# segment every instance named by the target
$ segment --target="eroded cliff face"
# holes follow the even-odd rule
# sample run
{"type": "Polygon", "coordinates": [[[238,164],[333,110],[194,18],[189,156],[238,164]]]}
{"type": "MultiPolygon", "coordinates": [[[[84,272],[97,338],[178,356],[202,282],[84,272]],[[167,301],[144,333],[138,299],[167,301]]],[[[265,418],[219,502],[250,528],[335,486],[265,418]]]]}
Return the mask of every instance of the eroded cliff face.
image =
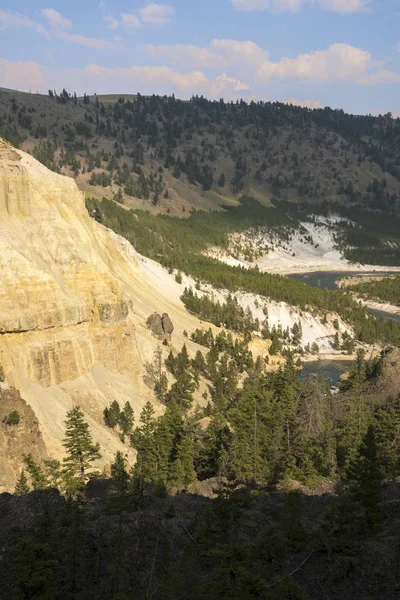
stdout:
{"type": "Polygon", "coordinates": [[[150,399],[159,415],[164,408],[157,403],[153,390],[145,384],[146,362],[153,360],[155,348],[161,348],[166,358],[169,348],[165,348],[147,326],[148,317],[153,313],[169,314],[168,335],[173,331],[169,346],[177,352],[185,342],[192,356],[198,348],[183,333],[203,326],[199,320],[187,312],[180,299],[183,288],[159,265],[138,255],[128,242],[92,219],[87,212],[83,196],[72,179],[53,173],[26,153],[14,149],[0,139],[0,366],[4,368],[6,383],[18,390],[36,415],[49,458],[61,459],[65,453],[62,444],[66,412],[75,404],[81,405],[95,440],[100,443],[103,458],[98,467],[111,462],[117,450],[127,453],[131,464],[136,460],[131,450],[122,444],[116,433],[104,426],[103,411],[114,399],[122,405],[129,400],[134,410],[136,422],[145,403],[150,399]]]}
{"type": "Polygon", "coordinates": [[[145,402],[153,396],[143,382],[143,352],[151,356],[153,348],[137,342],[137,328],[144,330],[140,316],[135,317],[132,309],[135,296],[135,285],[141,278],[134,251],[110,232],[90,218],[86,210],[83,196],[72,179],[51,172],[30,156],[0,141],[0,364],[4,370],[7,383],[18,389],[37,415],[49,455],[59,458],[63,454],[61,442],[63,436],[65,413],[74,404],[80,404],[85,412],[96,440],[100,441],[105,462],[110,461],[116,449],[124,449],[115,434],[103,426],[102,411],[114,398],[122,404],[129,400],[138,416],[145,402]]]}
{"type": "Polygon", "coordinates": [[[39,462],[47,458],[46,447],[39,428],[39,423],[33,411],[21,397],[18,391],[1,383],[0,388],[0,492],[12,490],[20,472],[23,455],[30,453],[39,462]]]}

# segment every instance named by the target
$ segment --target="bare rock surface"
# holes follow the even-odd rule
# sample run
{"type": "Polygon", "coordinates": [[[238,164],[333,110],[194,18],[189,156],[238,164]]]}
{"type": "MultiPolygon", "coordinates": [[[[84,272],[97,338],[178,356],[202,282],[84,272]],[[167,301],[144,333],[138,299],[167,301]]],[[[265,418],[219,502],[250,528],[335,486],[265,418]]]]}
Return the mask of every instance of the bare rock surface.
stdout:
{"type": "Polygon", "coordinates": [[[162,327],[164,332],[167,336],[171,336],[174,330],[174,326],[168,314],[164,313],[162,316],[162,327]]]}
{"type": "MultiPolygon", "coordinates": [[[[157,415],[164,409],[157,402],[153,391],[144,383],[145,363],[151,359],[160,342],[145,325],[149,314],[166,312],[160,319],[163,335],[170,336],[175,324],[174,349],[179,350],[185,341],[183,330],[192,330],[200,326],[199,320],[188,313],[180,300],[181,288],[167,272],[158,265],[140,256],[127,241],[98,223],[88,215],[83,196],[72,179],[52,172],[29,155],[0,140],[0,362],[7,384],[17,389],[36,415],[49,457],[60,459],[65,455],[62,445],[66,412],[75,404],[81,405],[95,440],[100,442],[103,458],[97,468],[111,462],[117,450],[128,452],[130,463],[134,462],[133,452],[119,441],[118,435],[104,425],[103,410],[115,399],[122,405],[130,401],[137,420],[145,402],[153,401],[157,415]]],[[[30,451],[33,442],[28,441],[26,451],[30,451]]]]}
{"type": "Polygon", "coordinates": [[[47,456],[46,447],[41,434],[38,420],[33,410],[25,401],[17,390],[0,383],[0,493],[14,488],[21,470],[23,455],[30,452],[36,461],[43,461],[47,456]]]}
{"type": "Polygon", "coordinates": [[[153,313],[147,320],[147,324],[150,329],[152,333],[160,339],[166,338],[170,339],[171,336],[174,330],[174,326],[168,314],[164,312],[162,316],[157,313],[153,313]]]}
{"type": "Polygon", "coordinates": [[[154,314],[150,315],[147,321],[147,324],[153,334],[157,336],[162,337],[164,333],[163,327],[162,320],[161,316],[157,313],[152,313],[154,314]]]}

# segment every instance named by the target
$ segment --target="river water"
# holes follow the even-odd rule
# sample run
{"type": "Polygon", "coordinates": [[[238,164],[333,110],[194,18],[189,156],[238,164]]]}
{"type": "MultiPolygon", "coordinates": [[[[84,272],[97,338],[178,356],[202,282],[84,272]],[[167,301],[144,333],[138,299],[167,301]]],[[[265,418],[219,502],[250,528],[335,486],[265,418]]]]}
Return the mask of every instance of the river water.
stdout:
{"type": "MultiPolygon", "coordinates": [[[[393,275],[393,272],[378,271],[368,272],[334,272],[329,271],[325,272],[314,272],[290,274],[289,277],[297,279],[313,287],[317,287],[330,290],[334,290],[338,288],[337,281],[345,277],[357,277],[361,275],[375,275],[380,276],[389,275],[393,275]]],[[[375,309],[369,309],[378,317],[387,320],[393,320],[400,323],[400,314],[391,313],[375,309]]]]}
{"type": "MultiPolygon", "coordinates": [[[[309,374],[321,374],[329,383],[332,390],[337,390],[340,382],[340,376],[349,369],[352,361],[344,360],[323,360],[303,363],[304,367],[300,374],[301,379],[305,379],[309,374]]],[[[361,273],[353,272],[312,272],[299,274],[299,273],[289,275],[289,277],[295,278],[313,287],[318,287],[330,290],[334,290],[338,288],[337,281],[345,277],[359,276],[361,273]]],[[[379,318],[392,320],[400,322],[400,314],[389,313],[375,309],[369,309],[379,318]]],[[[362,272],[362,275],[393,275],[393,272],[362,272]]]]}
{"type": "Polygon", "coordinates": [[[342,360],[324,360],[308,362],[303,362],[303,368],[300,372],[300,378],[303,380],[312,374],[320,374],[327,380],[331,388],[335,390],[339,387],[340,377],[344,372],[348,371],[353,362],[354,361],[344,359],[342,360]]]}

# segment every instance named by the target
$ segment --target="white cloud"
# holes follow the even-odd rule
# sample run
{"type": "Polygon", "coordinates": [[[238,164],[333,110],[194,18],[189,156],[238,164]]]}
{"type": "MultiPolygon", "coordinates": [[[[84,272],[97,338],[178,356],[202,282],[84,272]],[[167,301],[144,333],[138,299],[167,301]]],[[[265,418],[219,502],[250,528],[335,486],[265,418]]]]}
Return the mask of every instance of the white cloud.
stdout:
{"type": "Polygon", "coordinates": [[[270,60],[269,52],[250,41],[222,40],[211,40],[209,47],[203,48],[192,45],[147,45],[142,47],[143,51],[150,54],[154,58],[182,68],[223,68],[229,70],[229,76],[250,78],[261,84],[276,81],[297,81],[302,84],[337,82],[352,82],[357,84],[368,85],[383,83],[395,83],[400,76],[395,73],[381,68],[384,63],[375,62],[369,52],[347,44],[333,44],[326,49],[319,50],[292,58],[284,57],[275,62],[270,60]]]}
{"type": "Polygon", "coordinates": [[[138,91],[144,94],[156,94],[175,93],[184,98],[188,98],[194,94],[202,94],[210,98],[219,98],[223,96],[227,97],[233,94],[237,97],[241,97],[240,93],[249,89],[247,84],[225,74],[220,75],[214,79],[208,79],[202,70],[197,70],[181,73],[165,66],[138,66],[109,68],[97,65],[89,65],[83,70],[75,71],[73,75],[78,81],[83,75],[84,81],[91,85],[92,92],[103,93],[112,90],[118,93],[134,93],[138,91]]]}
{"type": "Polygon", "coordinates": [[[283,103],[287,104],[291,104],[295,106],[306,107],[306,108],[317,109],[323,108],[321,103],[320,101],[307,99],[305,100],[300,100],[294,97],[291,97],[287,99],[282,101],[283,103]]]}
{"type": "Polygon", "coordinates": [[[16,62],[12,62],[6,59],[0,59],[0,78],[3,87],[30,91],[44,90],[46,86],[45,68],[39,64],[32,61],[24,62],[20,61],[16,62]]]}
{"type": "Polygon", "coordinates": [[[266,61],[260,68],[258,74],[261,80],[266,81],[273,79],[283,80],[290,79],[304,82],[356,81],[365,76],[368,70],[373,64],[372,58],[369,52],[360,49],[346,44],[333,44],[325,50],[320,50],[293,58],[282,57],[279,62],[266,61]]]}
{"type": "Polygon", "coordinates": [[[45,28],[41,24],[34,22],[26,17],[17,13],[13,13],[6,11],[0,9],[0,30],[3,29],[14,26],[16,27],[31,28],[35,31],[41,35],[45,37],[49,37],[49,34],[45,28]]]}
{"type": "Polygon", "coordinates": [[[74,34],[63,31],[55,31],[53,34],[54,36],[73,43],[84,46],[100,50],[106,49],[113,50],[119,50],[123,48],[123,47],[119,41],[112,42],[104,39],[93,38],[89,38],[80,34],[74,34]]]}
{"type": "Polygon", "coordinates": [[[0,59],[0,78],[2,85],[27,91],[31,89],[47,93],[47,89],[74,89],[79,93],[135,93],[139,92],[146,95],[154,94],[176,94],[182,98],[190,98],[193,94],[203,95],[209,98],[217,98],[236,99],[242,97],[242,93],[250,89],[247,84],[233,77],[222,74],[210,80],[200,69],[181,73],[164,66],[137,66],[109,68],[100,65],[92,64],[80,69],[66,69],[58,71],[52,71],[39,64],[32,62],[12,62],[5,59],[0,59]]]}
{"type": "Polygon", "coordinates": [[[125,28],[131,30],[141,28],[142,24],[140,20],[136,15],[123,13],[122,15],[121,13],[122,24],[125,28]]]}
{"type": "Polygon", "coordinates": [[[358,12],[366,12],[369,8],[371,4],[372,0],[317,0],[321,6],[327,10],[344,14],[350,14],[358,12]]]}
{"type": "Polygon", "coordinates": [[[350,14],[358,12],[365,12],[371,4],[372,0],[231,0],[233,7],[238,10],[249,11],[266,10],[272,12],[282,12],[286,11],[295,12],[307,5],[312,6],[318,6],[324,9],[342,14],[350,14]]]}
{"type": "Polygon", "coordinates": [[[72,28],[72,22],[60,14],[59,12],[52,8],[41,9],[42,14],[48,22],[49,26],[55,29],[61,29],[63,30],[72,28]]]}
{"type": "Polygon", "coordinates": [[[96,49],[103,50],[101,49],[118,50],[123,48],[121,42],[117,39],[110,41],[104,39],[90,38],[80,34],[74,34],[61,29],[72,26],[71,22],[66,19],[61,15],[52,9],[43,9],[42,12],[54,29],[50,31],[46,30],[42,25],[34,22],[26,17],[16,13],[12,13],[0,10],[0,29],[4,29],[12,26],[16,27],[31,28],[48,39],[53,38],[59,38],[69,42],[96,49]]]}
{"type": "Polygon", "coordinates": [[[382,70],[374,73],[368,74],[363,77],[359,82],[365,85],[376,85],[381,84],[400,83],[400,75],[391,71],[387,70],[382,70]]]}
{"type": "Polygon", "coordinates": [[[150,24],[161,25],[171,21],[175,11],[172,6],[158,4],[154,3],[151,3],[140,9],[141,18],[143,23],[150,24]]]}
{"type": "Polygon", "coordinates": [[[238,67],[243,64],[254,69],[269,59],[269,53],[263,50],[252,41],[239,41],[227,39],[213,39],[208,48],[203,48],[192,45],[179,44],[173,45],[162,45],[158,46],[151,44],[142,46],[142,50],[156,59],[161,59],[165,61],[170,61],[186,67],[225,67],[235,65],[238,67]]]}
{"type": "Polygon", "coordinates": [[[118,28],[119,26],[119,22],[110,15],[106,16],[104,16],[104,22],[106,23],[107,27],[114,30],[118,28]]]}

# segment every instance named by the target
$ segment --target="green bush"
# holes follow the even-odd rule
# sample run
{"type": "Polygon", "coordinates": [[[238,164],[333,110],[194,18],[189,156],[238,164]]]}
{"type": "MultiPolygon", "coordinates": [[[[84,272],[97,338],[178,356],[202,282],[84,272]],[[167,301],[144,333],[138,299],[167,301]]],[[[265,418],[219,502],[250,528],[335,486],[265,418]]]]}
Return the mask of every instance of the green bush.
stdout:
{"type": "Polygon", "coordinates": [[[18,412],[17,411],[13,411],[2,421],[8,426],[18,425],[20,421],[20,416],[18,412]]]}

